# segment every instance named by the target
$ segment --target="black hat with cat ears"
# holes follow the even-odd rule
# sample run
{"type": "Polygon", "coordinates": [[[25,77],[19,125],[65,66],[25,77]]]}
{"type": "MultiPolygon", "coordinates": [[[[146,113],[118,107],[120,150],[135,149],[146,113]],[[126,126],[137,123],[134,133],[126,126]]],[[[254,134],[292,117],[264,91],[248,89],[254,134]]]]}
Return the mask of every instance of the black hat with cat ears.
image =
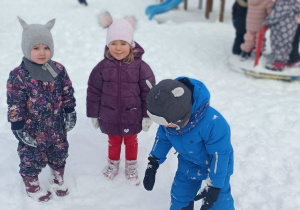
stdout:
{"type": "MultiPolygon", "coordinates": [[[[161,81],[156,85],[152,87],[147,97],[147,113],[152,120],[157,123],[161,125],[166,125],[173,124],[177,126],[177,129],[184,127],[185,123],[190,119],[192,111],[192,94],[190,90],[182,83],[176,80],[166,79],[161,81]]],[[[149,87],[149,81],[148,83],[149,87]]]]}

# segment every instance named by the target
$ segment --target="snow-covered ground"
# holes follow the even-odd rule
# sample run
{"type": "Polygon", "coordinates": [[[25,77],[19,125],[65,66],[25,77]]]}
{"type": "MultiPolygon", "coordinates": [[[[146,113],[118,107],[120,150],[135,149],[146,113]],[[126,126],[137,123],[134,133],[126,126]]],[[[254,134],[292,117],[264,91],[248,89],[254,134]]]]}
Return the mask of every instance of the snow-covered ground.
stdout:
{"type": "MultiPolygon", "coordinates": [[[[189,0],[188,11],[184,11],[181,4],[178,9],[157,16],[153,21],[149,21],[144,13],[146,6],[158,2],[158,0],[88,0],[89,6],[84,7],[74,0],[0,0],[0,85],[0,124],[1,128],[0,135],[0,210],[84,210],[165,210],[169,208],[170,198],[170,189],[177,164],[176,155],[171,151],[166,162],[159,167],[155,186],[152,192],[145,191],[142,184],[137,187],[128,185],[124,173],[124,151],[122,155],[120,173],[114,181],[109,181],[100,173],[106,163],[107,153],[107,136],[94,129],[85,114],[85,105],[87,82],[91,70],[103,57],[106,31],[99,27],[96,18],[101,11],[108,10],[115,17],[122,17],[126,15],[135,15],[138,21],[138,25],[134,39],[143,46],[146,52],[143,58],[152,68],[158,81],[183,75],[196,78],[203,81],[211,92],[211,105],[223,114],[231,126],[232,132],[232,142],[235,153],[235,170],[231,180],[232,192],[237,210],[300,210],[300,118],[300,82],[287,82],[252,78],[235,72],[227,67],[227,62],[231,54],[231,49],[234,37],[234,30],[231,24],[231,6],[235,0],[226,0],[225,23],[218,22],[219,1],[214,1],[214,10],[209,20],[204,19],[204,11],[198,9],[198,0],[189,0]],[[67,69],[75,87],[77,103],[78,122],[76,126],[69,134],[70,149],[67,161],[65,179],[71,192],[67,197],[61,198],[54,196],[52,200],[46,203],[38,203],[27,197],[18,169],[19,159],[16,151],[17,143],[10,129],[10,125],[7,121],[6,83],[10,70],[20,64],[22,56],[21,46],[21,35],[22,29],[16,17],[21,16],[27,23],[44,23],[56,17],[56,24],[52,30],[55,47],[54,60],[61,62],[67,69]]],[[[156,131],[157,125],[153,125],[148,133],[140,132],[139,137],[139,151],[138,158],[140,179],[142,179],[146,168],[148,155],[152,147],[156,131]]],[[[40,175],[41,185],[48,188],[49,168],[45,168],[40,175]]],[[[196,202],[195,209],[200,209],[200,202],[196,202]]]]}

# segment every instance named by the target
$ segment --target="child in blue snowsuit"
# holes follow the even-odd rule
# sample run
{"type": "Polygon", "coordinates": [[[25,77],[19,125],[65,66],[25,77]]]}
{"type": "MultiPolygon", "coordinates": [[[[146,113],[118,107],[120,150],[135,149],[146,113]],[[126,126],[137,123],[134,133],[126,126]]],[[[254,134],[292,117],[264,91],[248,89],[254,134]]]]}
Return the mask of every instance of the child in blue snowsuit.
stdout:
{"type": "Polygon", "coordinates": [[[55,18],[44,25],[38,24],[28,24],[20,18],[18,19],[23,29],[22,38],[22,49],[24,56],[20,65],[11,71],[7,83],[8,120],[11,124],[11,129],[16,138],[19,142],[17,151],[20,158],[20,174],[23,180],[28,196],[42,202],[48,201],[52,195],[50,191],[40,188],[38,176],[43,168],[49,165],[53,176],[51,181],[51,185],[58,196],[63,196],[67,195],[69,191],[63,180],[64,172],[69,145],[67,139],[67,131],[71,130],[75,125],[76,121],[74,90],[70,79],[65,68],[62,64],[51,60],[54,52],[54,44],[50,30],[54,27],[55,18]]]}
{"type": "Polygon", "coordinates": [[[148,159],[149,161],[143,182],[144,186],[146,190],[152,190],[154,185],[156,172],[160,164],[164,162],[169,151],[173,147],[178,153],[178,166],[171,190],[171,210],[177,210],[181,209],[188,210],[194,209],[194,200],[204,199],[201,210],[209,209],[218,210],[234,210],[234,202],[231,193],[230,182],[230,177],[233,173],[233,150],[230,138],[230,127],[222,115],[216,110],[209,105],[210,93],[204,84],[198,80],[185,77],[180,77],[175,80],[168,79],[164,80],[152,87],[147,97],[147,103],[148,115],[152,120],[160,125],[157,132],[154,144],[148,159]],[[206,180],[207,186],[197,194],[201,186],[202,180],[206,180]]]}

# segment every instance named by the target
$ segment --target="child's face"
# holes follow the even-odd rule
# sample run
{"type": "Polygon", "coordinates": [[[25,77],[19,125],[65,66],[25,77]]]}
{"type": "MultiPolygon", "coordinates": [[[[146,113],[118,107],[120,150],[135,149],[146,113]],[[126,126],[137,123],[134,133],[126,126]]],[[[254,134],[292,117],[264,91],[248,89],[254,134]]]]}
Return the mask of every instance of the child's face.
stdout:
{"type": "Polygon", "coordinates": [[[131,46],[125,41],[119,40],[115,40],[117,41],[112,41],[109,45],[109,51],[110,53],[115,59],[120,60],[121,60],[128,56],[130,52],[131,46]]]}
{"type": "Polygon", "coordinates": [[[172,124],[164,125],[164,127],[169,128],[176,128],[177,126],[177,125],[170,123],[172,124]]]}
{"type": "MultiPolygon", "coordinates": [[[[177,128],[177,125],[176,125],[172,123],[171,123],[167,125],[164,125],[164,127],[169,128],[177,128]]],[[[189,120],[187,120],[183,125],[182,127],[186,126],[188,124],[189,120]]]]}
{"type": "Polygon", "coordinates": [[[32,61],[38,64],[44,64],[50,60],[50,58],[51,54],[50,49],[47,45],[43,44],[36,44],[38,45],[34,45],[31,50],[31,57],[32,61]]]}

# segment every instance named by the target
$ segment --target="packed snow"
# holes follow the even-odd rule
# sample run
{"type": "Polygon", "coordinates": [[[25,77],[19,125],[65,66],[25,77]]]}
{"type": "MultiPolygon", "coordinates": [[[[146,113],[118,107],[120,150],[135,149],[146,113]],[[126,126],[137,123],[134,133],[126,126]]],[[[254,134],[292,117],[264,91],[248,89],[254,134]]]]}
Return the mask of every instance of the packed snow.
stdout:
{"type": "MultiPolygon", "coordinates": [[[[222,113],[229,123],[232,131],[232,143],[235,155],[235,169],[231,181],[232,192],[237,210],[300,210],[300,118],[300,81],[288,82],[254,78],[231,70],[227,64],[230,56],[235,32],[231,22],[231,6],[235,0],[226,0],[224,23],[218,21],[220,2],[214,1],[213,11],[209,20],[204,18],[204,10],[198,10],[198,0],[189,0],[187,12],[181,3],[177,9],[155,16],[154,20],[149,21],[144,13],[146,6],[160,2],[156,0],[87,0],[89,6],[80,5],[77,0],[0,0],[0,83],[2,87],[0,91],[0,124],[1,128],[0,166],[1,170],[0,187],[0,210],[7,210],[130,210],[167,210],[170,204],[170,190],[177,165],[175,151],[171,150],[166,161],[158,170],[153,191],[149,192],[144,189],[142,183],[139,187],[128,185],[124,172],[124,147],[121,156],[120,174],[112,181],[106,179],[101,172],[107,161],[108,144],[106,135],[93,128],[91,121],[86,116],[86,91],[88,77],[93,67],[103,58],[106,31],[98,26],[97,17],[100,12],[107,10],[116,18],[133,15],[137,18],[138,22],[135,39],[145,50],[144,59],[154,71],[157,81],[180,76],[192,77],[203,81],[211,92],[211,105],[222,113]],[[53,18],[57,19],[52,31],[55,48],[53,60],[60,62],[66,67],[76,92],[78,121],[76,126],[68,135],[70,146],[65,175],[65,182],[69,185],[70,195],[61,198],[55,195],[48,203],[39,203],[26,196],[25,188],[19,173],[19,158],[17,152],[17,141],[11,131],[10,125],[7,121],[6,83],[10,71],[20,64],[23,55],[21,49],[21,38],[22,28],[16,17],[21,16],[28,24],[37,23],[44,24],[53,18]]],[[[153,124],[148,133],[142,132],[138,135],[139,141],[138,168],[141,181],[147,165],[147,158],[153,144],[158,125],[153,124]]],[[[47,166],[40,175],[41,187],[49,188],[50,171],[47,166]]],[[[195,202],[195,209],[200,209],[201,202],[195,202]]]]}

